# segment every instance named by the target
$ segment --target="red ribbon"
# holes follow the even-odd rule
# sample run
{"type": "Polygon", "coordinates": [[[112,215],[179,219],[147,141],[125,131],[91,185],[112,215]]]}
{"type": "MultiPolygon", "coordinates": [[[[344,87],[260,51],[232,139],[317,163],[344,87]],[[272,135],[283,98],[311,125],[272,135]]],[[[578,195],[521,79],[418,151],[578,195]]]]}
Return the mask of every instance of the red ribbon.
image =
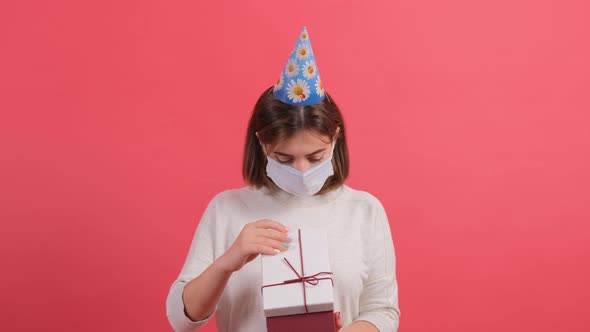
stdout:
{"type": "Polygon", "coordinates": [[[271,287],[301,282],[302,283],[305,312],[309,313],[307,305],[305,282],[306,283],[313,286],[318,285],[321,280],[330,280],[333,287],[333,279],[330,277],[326,277],[318,278],[318,276],[325,275],[332,275],[332,272],[319,272],[313,275],[305,276],[304,269],[304,264],[302,250],[301,231],[299,228],[298,232],[299,238],[299,247],[301,263],[301,273],[300,275],[290,262],[285,258],[282,259],[284,260],[295,274],[297,278],[286,280],[281,283],[271,284],[262,286],[261,290],[267,287],[271,287]]]}

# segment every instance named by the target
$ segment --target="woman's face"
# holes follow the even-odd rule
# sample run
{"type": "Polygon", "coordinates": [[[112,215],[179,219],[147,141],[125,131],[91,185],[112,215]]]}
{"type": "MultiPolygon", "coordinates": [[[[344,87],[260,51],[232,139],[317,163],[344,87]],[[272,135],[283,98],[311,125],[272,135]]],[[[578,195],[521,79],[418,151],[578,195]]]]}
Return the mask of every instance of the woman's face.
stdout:
{"type": "Polygon", "coordinates": [[[309,130],[301,130],[292,137],[280,141],[274,146],[265,145],[265,151],[270,157],[279,162],[294,168],[301,172],[304,172],[330,157],[332,150],[332,143],[329,136],[321,136],[309,130]]]}

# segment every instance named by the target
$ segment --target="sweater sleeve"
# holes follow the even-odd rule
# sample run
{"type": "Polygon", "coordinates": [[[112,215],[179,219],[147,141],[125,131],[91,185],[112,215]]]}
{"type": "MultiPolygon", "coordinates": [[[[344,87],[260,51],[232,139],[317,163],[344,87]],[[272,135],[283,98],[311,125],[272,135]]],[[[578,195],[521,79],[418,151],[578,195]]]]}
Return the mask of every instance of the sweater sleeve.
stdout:
{"type": "Polygon", "coordinates": [[[190,332],[198,330],[205,325],[217,310],[217,304],[210,316],[198,321],[194,321],[187,317],[182,296],[186,284],[199,275],[214,261],[214,256],[216,216],[216,196],[210,202],[204,212],[194,234],[187,257],[180,273],[176,280],[172,284],[166,302],[166,313],[170,324],[176,332],[190,332]]]}
{"type": "Polygon", "coordinates": [[[380,202],[376,200],[376,209],[372,226],[370,230],[367,234],[370,238],[365,239],[368,246],[365,254],[366,263],[369,269],[368,276],[361,294],[359,305],[359,316],[352,321],[366,321],[372,324],[381,332],[397,332],[399,325],[400,312],[398,304],[398,286],[396,276],[396,261],[393,241],[387,216],[383,207],[380,202]]]}

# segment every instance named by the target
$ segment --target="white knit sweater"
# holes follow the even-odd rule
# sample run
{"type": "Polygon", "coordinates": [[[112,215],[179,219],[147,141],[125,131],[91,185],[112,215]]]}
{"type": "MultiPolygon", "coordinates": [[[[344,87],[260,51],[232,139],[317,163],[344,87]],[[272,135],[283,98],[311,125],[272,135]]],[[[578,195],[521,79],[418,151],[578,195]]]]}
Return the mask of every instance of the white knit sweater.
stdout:
{"type": "MultiPolygon", "coordinates": [[[[172,284],[166,303],[168,320],[176,332],[194,331],[205,325],[211,316],[195,323],[185,316],[182,295],[184,286],[203,271],[229,248],[245,224],[261,219],[271,219],[282,223],[291,229],[321,227],[327,229],[331,268],[333,272],[335,311],[340,311],[346,326],[355,321],[362,320],[370,322],[382,332],[394,332],[398,329],[400,313],[398,302],[398,287],[396,277],[394,246],[387,217],[382,204],[371,194],[342,185],[337,189],[324,194],[307,197],[298,197],[281,190],[273,191],[248,187],[223,191],[211,200],[198,225],[186,260],[178,277],[172,284]]],[[[260,256],[232,275],[216,307],[218,332],[266,332],[260,287],[262,283],[260,256]]]]}

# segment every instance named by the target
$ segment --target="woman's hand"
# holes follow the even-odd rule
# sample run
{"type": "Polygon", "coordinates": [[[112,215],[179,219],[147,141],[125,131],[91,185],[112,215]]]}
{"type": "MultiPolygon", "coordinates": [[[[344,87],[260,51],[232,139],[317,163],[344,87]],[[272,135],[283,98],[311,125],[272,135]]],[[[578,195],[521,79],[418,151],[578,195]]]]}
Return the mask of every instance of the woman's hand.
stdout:
{"type": "Polygon", "coordinates": [[[273,255],[279,252],[287,250],[290,240],[287,236],[288,228],[282,224],[275,221],[263,219],[252,223],[246,224],[232,245],[219,259],[219,265],[224,270],[228,272],[234,272],[239,270],[245,265],[261,254],[273,255]]]}

